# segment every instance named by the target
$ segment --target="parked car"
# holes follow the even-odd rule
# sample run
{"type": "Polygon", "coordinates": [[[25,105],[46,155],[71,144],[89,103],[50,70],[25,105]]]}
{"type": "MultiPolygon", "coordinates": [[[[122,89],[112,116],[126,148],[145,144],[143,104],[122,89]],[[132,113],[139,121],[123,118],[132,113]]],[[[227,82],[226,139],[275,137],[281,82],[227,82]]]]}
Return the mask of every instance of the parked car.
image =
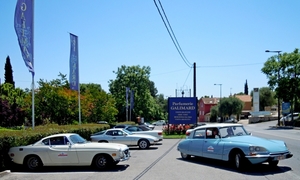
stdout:
{"type": "Polygon", "coordinates": [[[154,125],[147,122],[143,122],[145,123],[141,123],[140,125],[145,125],[152,129],[156,128],[155,127],[154,125]]]}
{"type": "Polygon", "coordinates": [[[146,128],[142,126],[144,125],[140,125],[138,126],[128,126],[125,128],[124,129],[133,133],[134,134],[144,134],[151,135],[159,139],[159,141],[162,141],[163,139],[163,134],[162,130],[143,130],[146,128]]]}
{"type": "Polygon", "coordinates": [[[164,120],[159,120],[157,121],[152,123],[152,125],[157,126],[162,126],[166,125],[166,121],[164,120]]]}
{"type": "Polygon", "coordinates": [[[97,124],[108,124],[108,122],[104,121],[97,121],[97,124]]]}
{"type": "Polygon", "coordinates": [[[230,118],[225,120],[224,119],[224,123],[237,123],[239,121],[234,118],[230,118]]]}
{"type": "Polygon", "coordinates": [[[134,134],[131,132],[121,128],[115,128],[111,129],[108,129],[91,135],[90,137],[92,142],[107,143],[119,143],[124,144],[130,146],[139,146],[140,149],[145,149],[149,148],[149,146],[157,144],[159,141],[159,139],[153,136],[144,134],[134,134]]]}
{"type": "Polygon", "coordinates": [[[238,169],[242,169],[250,164],[259,164],[267,162],[272,166],[277,166],[280,160],[291,158],[293,156],[287,147],[284,141],[276,140],[270,140],[262,138],[256,137],[246,131],[242,124],[229,124],[220,123],[216,124],[210,124],[198,127],[193,130],[187,138],[183,140],[178,144],[177,149],[180,152],[183,159],[187,159],[192,156],[196,156],[215,159],[226,161],[228,161],[234,165],[238,169]]]}
{"type": "Polygon", "coordinates": [[[191,125],[189,129],[186,130],[186,136],[189,136],[191,131],[200,126],[207,125],[204,123],[199,123],[191,125]]]}
{"type": "Polygon", "coordinates": [[[280,120],[283,124],[284,126],[286,122],[288,122],[292,121],[292,116],[293,116],[293,120],[295,120],[299,119],[299,114],[300,113],[297,112],[293,113],[293,115],[291,113],[281,118],[280,120]]]}
{"type": "Polygon", "coordinates": [[[102,144],[89,142],[87,141],[79,135],[74,133],[66,133],[64,134],[57,134],[49,136],[43,138],[37,142],[31,145],[15,147],[10,148],[8,153],[10,157],[14,163],[24,165],[28,170],[33,171],[37,170],[43,166],[88,166],[93,165],[99,169],[104,169],[110,166],[115,165],[121,161],[129,160],[130,154],[128,146],[121,144],[112,143],[102,144]]]}
{"type": "Polygon", "coordinates": [[[132,125],[128,124],[120,124],[113,127],[114,128],[125,128],[132,125]]]}

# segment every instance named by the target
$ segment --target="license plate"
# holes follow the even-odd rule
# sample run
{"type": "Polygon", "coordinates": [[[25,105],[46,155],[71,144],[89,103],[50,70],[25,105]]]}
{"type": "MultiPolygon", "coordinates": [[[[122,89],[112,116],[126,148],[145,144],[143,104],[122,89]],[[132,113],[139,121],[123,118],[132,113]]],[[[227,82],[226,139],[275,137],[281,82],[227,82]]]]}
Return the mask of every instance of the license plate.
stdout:
{"type": "Polygon", "coordinates": [[[283,156],[279,156],[274,159],[276,160],[281,160],[285,159],[285,155],[281,155],[283,156]]]}

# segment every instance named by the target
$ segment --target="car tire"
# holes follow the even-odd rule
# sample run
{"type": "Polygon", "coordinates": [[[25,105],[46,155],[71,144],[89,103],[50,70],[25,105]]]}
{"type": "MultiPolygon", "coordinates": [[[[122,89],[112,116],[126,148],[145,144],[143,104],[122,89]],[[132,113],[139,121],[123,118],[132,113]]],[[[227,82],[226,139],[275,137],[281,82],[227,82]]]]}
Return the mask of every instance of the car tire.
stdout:
{"type": "Polygon", "coordinates": [[[24,163],[23,163],[26,169],[30,171],[36,171],[40,169],[41,169],[42,165],[42,161],[41,160],[38,156],[34,155],[30,155],[32,156],[28,156],[24,159],[24,163]]]}
{"type": "Polygon", "coordinates": [[[279,162],[278,160],[274,161],[270,161],[268,162],[269,166],[273,167],[277,167],[277,166],[279,162]]]}
{"type": "Polygon", "coordinates": [[[113,165],[113,162],[111,158],[112,157],[107,156],[109,155],[102,154],[98,154],[100,155],[96,155],[94,158],[93,163],[96,168],[100,170],[101,170],[108,168],[112,163],[113,165]]]}
{"type": "Polygon", "coordinates": [[[182,159],[190,159],[191,157],[192,156],[181,152],[181,155],[182,159]]]}
{"type": "Polygon", "coordinates": [[[149,141],[145,139],[142,139],[138,141],[138,145],[140,149],[148,149],[150,145],[149,141]]]}
{"type": "Polygon", "coordinates": [[[235,152],[232,158],[232,162],[235,168],[240,171],[244,170],[244,169],[246,165],[245,155],[240,151],[236,151],[238,152],[235,152]]]}

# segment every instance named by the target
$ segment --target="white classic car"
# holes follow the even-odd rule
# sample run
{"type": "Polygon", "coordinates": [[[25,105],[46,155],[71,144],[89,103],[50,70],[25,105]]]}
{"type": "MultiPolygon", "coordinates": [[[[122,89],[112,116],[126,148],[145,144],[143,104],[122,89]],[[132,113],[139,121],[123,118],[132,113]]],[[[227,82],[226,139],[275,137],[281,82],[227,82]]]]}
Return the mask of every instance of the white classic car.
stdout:
{"type": "Polygon", "coordinates": [[[130,158],[130,154],[128,146],[121,144],[112,143],[106,144],[93,143],[87,141],[79,135],[74,133],[67,133],[63,134],[57,134],[46,137],[35,143],[31,145],[15,147],[10,148],[8,153],[10,157],[14,163],[24,165],[28,170],[33,171],[37,170],[43,166],[87,166],[94,165],[98,169],[104,169],[110,166],[116,165],[118,163],[122,161],[128,160],[130,158]]]}
{"type": "Polygon", "coordinates": [[[128,126],[124,128],[122,128],[133,133],[134,134],[144,134],[153,136],[159,139],[159,141],[162,141],[163,139],[163,134],[162,130],[143,130],[143,128],[139,126],[128,126]]]}
{"type": "Polygon", "coordinates": [[[149,148],[150,145],[154,145],[158,143],[159,139],[153,136],[144,134],[134,134],[131,132],[121,128],[115,128],[111,129],[108,129],[91,135],[90,138],[92,142],[107,143],[119,143],[124,144],[130,146],[139,146],[140,149],[145,149],[149,148]]]}

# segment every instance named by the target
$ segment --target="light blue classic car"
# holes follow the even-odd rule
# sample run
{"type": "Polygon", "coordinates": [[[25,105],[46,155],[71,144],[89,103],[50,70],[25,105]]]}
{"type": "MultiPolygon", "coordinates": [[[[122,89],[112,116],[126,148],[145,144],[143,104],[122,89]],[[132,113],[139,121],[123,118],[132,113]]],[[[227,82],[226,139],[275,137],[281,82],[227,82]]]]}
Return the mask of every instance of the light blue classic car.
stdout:
{"type": "Polygon", "coordinates": [[[249,163],[254,164],[258,164],[262,163],[267,162],[272,166],[277,166],[280,159],[281,160],[290,158],[293,156],[286,146],[285,142],[277,140],[270,140],[257,137],[253,136],[245,130],[242,124],[208,124],[194,129],[187,134],[187,137],[178,144],[177,149],[180,152],[183,159],[187,159],[193,156],[209,158],[222,160],[231,162],[238,170],[244,169],[249,163]]]}

